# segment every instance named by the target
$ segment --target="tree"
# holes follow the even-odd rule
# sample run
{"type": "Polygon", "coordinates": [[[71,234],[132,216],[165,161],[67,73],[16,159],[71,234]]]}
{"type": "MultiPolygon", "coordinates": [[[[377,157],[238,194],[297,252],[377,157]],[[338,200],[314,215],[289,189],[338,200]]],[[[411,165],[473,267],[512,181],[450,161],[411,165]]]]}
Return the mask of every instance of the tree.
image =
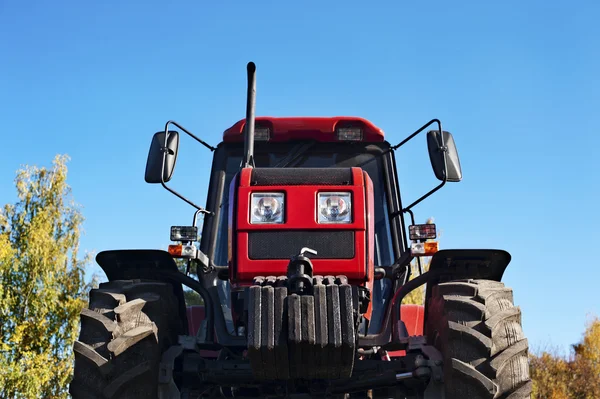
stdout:
{"type": "Polygon", "coordinates": [[[16,203],[5,205],[0,215],[0,398],[68,398],[67,388],[72,372],[72,344],[78,332],[79,313],[86,301],[84,275],[84,268],[90,258],[78,259],[80,229],[83,218],[77,205],[72,201],[70,188],[67,184],[67,157],[58,155],[53,161],[51,169],[27,166],[18,171],[15,180],[18,199],[16,203]]]}
{"type": "Polygon", "coordinates": [[[583,339],[580,343],[573,346],[574,355],[573,366],[575,373],[575,379],[580,390],[577,397],[588,399],[595,398],[600,398],[600,318],[594,317],[588,324],[583,339]]]}
{"type": "Polygon", "coordinates": [[[540,355],[530,355],[531,373],[534,384],[534,398],[545,399],[591,399],[600,398],[600,319],[596,317],[589,322],[581,342],[573,346],[571,354],[566,358],[545,351],[540,355]]]}
{"type": "Polygon", "coordinates": [[[533,394],[533,398],[546,399],[569,399],[569,379],[571,378],[569,365],[568,362],[558,356],[555,356],[547,352],[543,352],[540,356],[530,355],[530,367],[531,377],[534,383],[533,394]]]}

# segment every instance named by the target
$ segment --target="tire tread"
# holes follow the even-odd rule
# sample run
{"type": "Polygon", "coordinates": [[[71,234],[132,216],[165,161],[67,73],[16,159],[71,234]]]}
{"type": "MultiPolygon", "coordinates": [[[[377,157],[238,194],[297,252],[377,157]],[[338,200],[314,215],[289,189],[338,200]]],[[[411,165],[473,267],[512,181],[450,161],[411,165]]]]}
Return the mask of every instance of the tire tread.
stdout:
{"type": "Polygon", "coordinates": [[[81,330],[79,338],[74,344],[75,362],[74,376],[69,389],[73,399],[94,398],[156,398],[158,386],[158,369],[162,352],[176,342],[177,334],[182,332],[182,324],[176,311],[178,303],[170,284],[137,280],[120,280],[100,284],[100,288],[90,290],[89,307],[81,311],[81,330]]]}
{"type": "Polygon", "coordinates": [[[468,279],[441,283],[433,288],[429,304],[429,314],[426,329],[426,335],[441,351],[445,359],[445,375],[451,376],[447,382],[446,397],[450,399],[467,397],[475,399],[526,399],[531,397],[531,381],[529,373],[528,352],[528,342],[523,333],[521,325],[521,310],[513,305],[513,291],[500,282],[468,279]]]}

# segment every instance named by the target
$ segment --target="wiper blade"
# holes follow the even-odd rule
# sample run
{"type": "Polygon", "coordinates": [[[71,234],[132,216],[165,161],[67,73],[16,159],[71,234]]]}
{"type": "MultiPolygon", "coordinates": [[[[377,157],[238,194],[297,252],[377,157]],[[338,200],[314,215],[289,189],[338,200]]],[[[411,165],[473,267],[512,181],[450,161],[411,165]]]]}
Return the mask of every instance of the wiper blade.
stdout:
{"type": "Polygon", "coordinates": [[[289,166],[296,161],[310,149],[315,145],[315,140],[307,143],[302,143],[296,146],[286,157],[281,160],[273,167],[278,168],[284,168],[289,166]]]}

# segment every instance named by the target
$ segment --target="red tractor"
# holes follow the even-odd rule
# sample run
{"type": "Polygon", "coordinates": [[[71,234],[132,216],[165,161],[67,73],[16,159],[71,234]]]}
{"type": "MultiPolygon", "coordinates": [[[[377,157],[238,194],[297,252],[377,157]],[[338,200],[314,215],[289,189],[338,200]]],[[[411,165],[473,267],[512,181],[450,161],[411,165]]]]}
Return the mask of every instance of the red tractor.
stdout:
{"type": "Polygon", "coordinates": [[[461,181],[462,174],[454,140],[435,118],[394,146],[387,143],[382,130],[365,119],[354,117],[312,118],[255,117],[255,65],[248,63],[247,117],[226,130],[218,147],[212,147],[173,121],[152,138],[145,178],[148,183],[158,183],[197,209],[192,226],[172,226],[170,250],[120,250],[100,252],[96,259],[110,280],[90,292],[89,307],[81,312],[81,335],[74,345],[75,369],[70,391],[74,398],[328,397],[521,399],[531,397],[527,341],[522,332],[520,309],[514,306],[512,291],[500,282],[511,256],[504,250],[438,250],[434,224],[415,224],[412,208],[447,183],[461,181]],[[178,152],[179,132],[168,129],[173,125],[214,152],[206,208],[200,207],[166,185],[172,176],[178,152]],[[426,135],[431,164],[440,185],[409,205],[403,205],[397,179],[395,150],[432,126],[426,135]],[[426,283],[425,306],[401,305],[403,297],[426,283]],[[205,306],[186,308],[183,285],[200,294],[205,306]],[[411,261],[431,255],[430,268],[411,277],[411,261]],[[179,272],[175,259],[187,260],[187,272],[179,272]],[[201,214],[204,218],[200,241],[197,220],[201,214]],[[193,265],[198,279],[188,274],[193,265]]]}

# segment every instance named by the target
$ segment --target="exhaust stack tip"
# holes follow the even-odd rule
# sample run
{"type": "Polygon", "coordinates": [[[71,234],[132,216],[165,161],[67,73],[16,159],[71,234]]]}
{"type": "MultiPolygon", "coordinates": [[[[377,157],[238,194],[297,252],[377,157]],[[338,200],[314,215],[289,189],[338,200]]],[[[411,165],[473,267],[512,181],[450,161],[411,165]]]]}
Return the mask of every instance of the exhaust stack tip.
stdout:
{"type": "Polygon", "coordinates": [[[255,119],[255,108],[256,86],[256,65],[252,62],[247,63],[247,71],[248,85],[247,92],[246,115],[245,140],[245,147],[244,152],[243,167],[254,167],[254,160],[253,156],[254,152],[254,141],[255,119]]]}

